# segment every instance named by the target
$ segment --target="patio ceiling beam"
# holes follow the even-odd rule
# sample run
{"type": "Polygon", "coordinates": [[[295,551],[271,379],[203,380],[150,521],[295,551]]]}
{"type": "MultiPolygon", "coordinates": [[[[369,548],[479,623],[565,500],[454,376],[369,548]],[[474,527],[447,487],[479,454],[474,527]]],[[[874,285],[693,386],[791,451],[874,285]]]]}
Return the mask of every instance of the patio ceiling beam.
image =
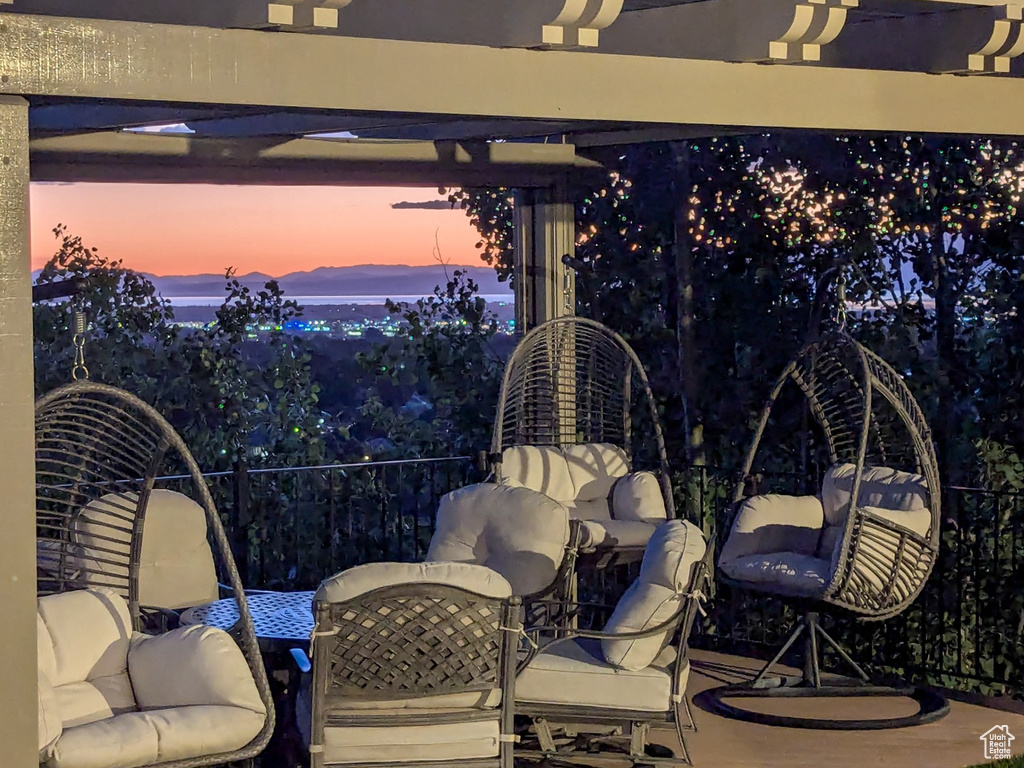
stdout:
{"type": "Polygon", "coordinates": [[[77,103],[63,103],[37,106],[30,110],[29,121],[30,132],[34,136],[45,134],[78,133],[184,122],[197,118],[223,117],[239,110],[183,110],[179,107],[164,107],[147,104],[130,106],[121,104],[77,103]]]}
{"type": "Polygon", "coordinates": [[[603,173],[603,167],[596,161],[577,156],[573,145],[530,143],[407,142],[313,139],[295,139],[278,142],[255,139],[219,139],[115,132],[71,137],[54,137],[35,140],[30,143],[33,181],[168,182],[287,185],[398,184],[547,187],[569,174],[603,173]]]}
{"type": "Polygon", "coordinates": [[[1024,81],[1010,78],[973,78],[905,72],[774,66],[563,51],[536,51],[403,41],[280,34],[0,13],[0,93],[217,105],[255,105],[294,108],[523,119],[844,130],[1019,135],[1024,133],[1024,81]]]}

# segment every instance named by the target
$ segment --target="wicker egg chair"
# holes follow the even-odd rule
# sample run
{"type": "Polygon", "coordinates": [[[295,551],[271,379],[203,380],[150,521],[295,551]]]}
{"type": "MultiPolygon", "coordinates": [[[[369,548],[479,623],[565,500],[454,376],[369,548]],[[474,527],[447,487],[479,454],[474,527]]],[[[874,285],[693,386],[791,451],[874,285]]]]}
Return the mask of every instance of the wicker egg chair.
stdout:
{"type": "Polygon", "coordinates": [[[496,481],[532,488],[568,506],[571,518],[581,523],[581,551],[598,550],[619,561],[638,560],[657,524],[676,517],[662,427],[647,375],[636,354],[620,335],[594,320],[572,316],[550,320],[529,331],[517,346],[507,364],[502,382],[490,454],[496,481]],[[636,472],[634,464],[640,461],[655,472],[636,472]]]}
{"type": "MultiPolygon", "coordinates": [[[[865,673],[818,623],[818,611],[838,612],[865,622],[886,620],[904,611],[920,593],[936,561],[939,543],[941,497],[937,462],[928,424],[902,378],[884,361],[838,327],[802,349],[779,377],[761,414],[734,496],[733,519],[717,563],[721,580],[738,588],[784,598],[803,614],[781,651],[750,682],[716,689],[710,694],[716,708],[725,715],[767,724],[832,729],[872,729],[908,726],[936,720],[949,711],[945,700],[933,692],[916,688],[872,686],[865,673]],[[753,494],[755,461],[771,448],[762,440],[784,393],[794,394],[792,384],[807,406],[787,413],[802,412],[804,424],[816,423],[818,444],[830,461],[818,495],[797,496],[753,494]],[[918,701],[921,710],[913,716],[857,720],[804,719],[739,709],[724,702],[723,698],[755,696],[835,696],[839,695],[909,696],[918,701]],[[768,673],[802,634],[805,640],[804,670],[801,679],[775,678],[768,673]],[[856,672],[856,680],[841,678],[823,684],[819,651],[826,645],[856,672]]],[[[781,427],[783,435],[798,432],[795,424],[781,427]]]]}
{"type": "MultiPolygon", "coordinates": [[[[269,741],[274,723],[273,700],[243,588],[223,526],[208,487],[195,460],[181,438],[161,414],[135,396],[117,388],[82,380],[51,392],[37,401],[35,417],[36,444],[38,593],[42,596],[81,590],[112,590],[126,599],[134,632],[154,627],[153,618],[167,615],[166,606],[148,606],[140,597],[140,575],[146,517],[157,478],[172,474],[191,481],[193,496],[205,514],[206,530],[217,562],[216,576],[233,591],[241,618],[232,633],[241,648],[268,715],[259,734],[240,750],[167,763],[174,766],[213,765],[248,759],[260,753],[269,741]]],[[[165,521],[159,528],[161,537],[175,529],[174,523],[165,521]]]]}

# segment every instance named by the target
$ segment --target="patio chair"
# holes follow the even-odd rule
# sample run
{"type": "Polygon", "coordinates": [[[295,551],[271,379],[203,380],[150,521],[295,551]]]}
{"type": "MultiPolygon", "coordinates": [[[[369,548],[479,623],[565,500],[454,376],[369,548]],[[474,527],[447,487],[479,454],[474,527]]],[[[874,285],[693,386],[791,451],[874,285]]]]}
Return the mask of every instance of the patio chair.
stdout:
{"type": "Polygon", "coordinates": [[[315,629],[312,637],[311,767],[390,764],[490,766],[512,768],[514,659],[521,631],[518,602],[505,578],[483,566],[460,563],[376,563],[356,567],[323,581],[314,598],[315,629]]]}
{"type": "Polygon", "coordinates": [[[268,724],[268,712],[241,649],[227,633],[208,627],[187,627],[156,636],[134,632],[127,602],[112,589],[100,588],[43,596],[38,599],[37,630],[39,674],[39,734],[40,764],[50,768],[135,768],[142,766],[177,768],[224,763],[246,753],[268,724]]]}
{"type": "MultiPolygon", "coordinates": [[[[708,576],[707,547],[701,531],[689,522],[674,520],[662,524],[650,538],[643,557],[640,574],[618,602],[603,632],[558,628],[563,636],[538,648],[520,664],[516,680],[516,714],[527,718],[530,726],[521,733],[523,744],[516,756],[586,762],[611,751],[636,763],[691,764],[683,732],[695,728],[685,692],[689,675],[688,638],[708,576]],[[680,743],[680,752],[659,755],[647,742],[651,728],[672,728],[680,743]]],[[[529,637],[540,637],[546,628],[528,630],[529,637]]]]}
{"type": "Polygon", "coordinates": [[[157,411],[129,393],[113,387],[86,381],[65,386],[41,398],[35,406],[36,451],[38,594],[59,594],[85,589],[107,588],[126,600],[133,631],[160,631],[167,628],[166,611],[216,599],[218,579],[230,588],[238,604],[240,619],[232,631],[240,646],[268,716],[261,731],[246,745],[228,756],[220,755],[213,762],[245,759],[260,753],[269,740],[273,724],[273,701],[245,596],[219,515],[201,471],[181,438],[157,411]],[[153,487],[159,476],[174,475],[189,480],[198,503],[179,493],[153,487]]]}
{"type": "Polygon", "coordinates": [[[567,507],[551,498],[522,487],[489,483],[480,483],[450,492],[440,500],[434,531],[426,557],[426,561],[472,563],[490,568],[508,580],[513,593],[523,601],[531,623],[554,623],[559,620],[558,607],[564,605],[574,567],[579,531],[578,523],[570,520],[567,507]]]}
{"type": "Polygon", "coordinates": [[[527,333],[512,354],[504,373],[490,454],[497,483],[525,487],[567,506],[572,519],[581,521],[581,553],[601,553],[588,559],[604,565],[610,559],[639,559],[650,536],[660,523],[675,517],[666,452],[658,413],[645,370],[634,352],[620,336],[599,323],[585,318],[563,317],[546,322],[527,333]],[[642,445],[658,472],[633,472],[638,450],[642,445]],[[642,418],[634,424],[634,414],[642,418]]]}
{"type": "Polygon", "coordinates": [[[840,329],[805,347],[787,367],[778,380],[763,411],[734,497],[736,513],[717,563],[723,581],[742,589],[780,597],[796,606],[803,615],[780,652],[751,682],[713,690],[710,696],[720,712],[731,716],[776,725],[841,729],[901,727],[939,719],[949,710],[944,698],[933,692],[916,688],[871,686],[866,673],[819,624],[819,611],[831,611],[865,622],[888,620],[905,610],[921,592],[938,553],[941,499],[937,463],[926,420],[904,382],[891,367],[840,329]],[[751,495],[752,470],[774,407],[789,382],[795,383],[821,431],[831,464],[824,476],[819,496],[751,495]],[[912,716],[853,721],[799,718],[740,709],[722,701],[729,697],[772,696],[835,696],[839,695],[908,696],[918,701],[921,710],[912,716]],[[801,634],[805,639],[803,675],[796,679],[768,675],[801,634]],[[856,679],[822,680],[821,646],[831,647],[856,674],[856,679]]]}

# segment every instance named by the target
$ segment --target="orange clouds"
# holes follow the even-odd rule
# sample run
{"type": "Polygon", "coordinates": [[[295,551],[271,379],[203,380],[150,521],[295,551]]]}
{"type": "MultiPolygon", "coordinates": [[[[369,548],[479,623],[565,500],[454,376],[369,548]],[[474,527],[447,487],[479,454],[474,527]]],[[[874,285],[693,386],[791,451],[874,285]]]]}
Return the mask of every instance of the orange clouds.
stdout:
{"type": "Polygon", "coordinates": [[[463,211],[432,207],[390,207],[395,203],[439,200],[436,190],[419,188],[262,187],[246,186],[108,184],[32,184],[31,199],[33,270],[41,267],[57,248],[51,230],[60,222],[107,258],[122,259],[127,267],[160,275],[221,272],[230,265],[242,273],[260,271],[274,276],[326,266],[361,264],[432,264],[435,234],[444,258],[453,264],[481,264],[475,247],[478,237],[463,211]]]}

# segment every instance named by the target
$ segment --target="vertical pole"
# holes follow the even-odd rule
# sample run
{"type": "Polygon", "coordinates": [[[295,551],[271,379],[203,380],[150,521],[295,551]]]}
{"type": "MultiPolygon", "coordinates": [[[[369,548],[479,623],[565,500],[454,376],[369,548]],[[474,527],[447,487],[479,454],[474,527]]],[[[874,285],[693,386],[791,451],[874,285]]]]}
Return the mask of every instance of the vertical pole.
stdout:
{"type": "Polygon", "coordinates": [[[249,530],[252,524],[252,512],[250,504],[250,488],[248,467],[245,455],[241,453],[236,457],[232,477],[233,482],[234,522],[232,529],[232,542],[234,549],[234,557],[242,583],[247,587],[252,583],[250,567],[249,540],[249,530]]]}
{"type": "Polygon", "coordinates": [[[573,257],[575,253],[575,208],[569,197],[567,184],[558,184],[551,188],[515,190],[513,215],[514,233],[513,238],[517,334],[521,335],[537,325],[554,318],[575,314],[575,274],[562,260],[565,255],[573,257]]]}
{"type": "Polygon", "coordinates": [[[3,694],[0,698],[0,742],[3,746],[3,764],[12,768],[29,768],[38,764],[35,545],[34,389],[29,230],[28,104],[23,98],[0,96],[0,432],[4,437],[0,444],[0,495],[4,500],[0,513],[4,533],[0,540],[0,603],[3,607],[4,628],[0,635],[0,658],[4,659],[3,694]]]}

